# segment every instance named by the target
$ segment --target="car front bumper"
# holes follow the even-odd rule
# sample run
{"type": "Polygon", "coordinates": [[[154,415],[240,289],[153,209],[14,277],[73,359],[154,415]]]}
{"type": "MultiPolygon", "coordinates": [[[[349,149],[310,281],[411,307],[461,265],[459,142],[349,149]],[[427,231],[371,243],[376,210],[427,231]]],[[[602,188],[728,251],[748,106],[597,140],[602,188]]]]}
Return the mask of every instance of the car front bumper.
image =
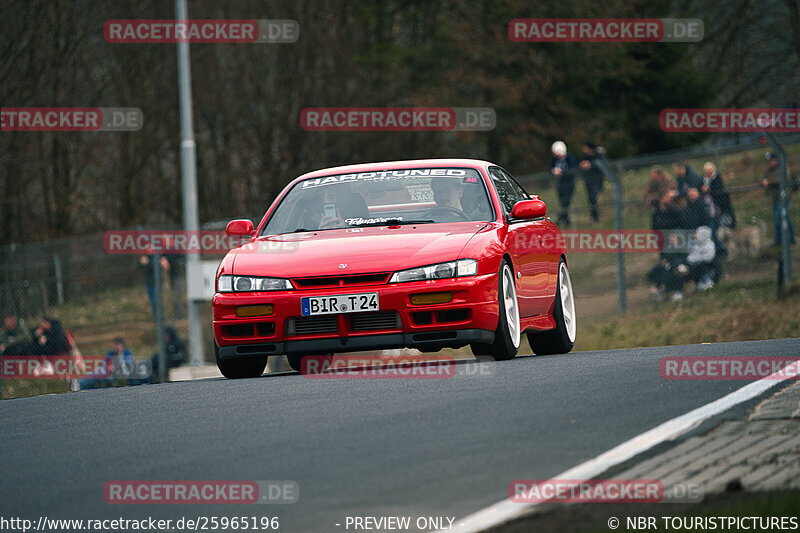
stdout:
{"type": "Polygon", "coordinates": [[[410,347],[433,350],[445,347],[459,347],[473,342],[492,343],[497,325],[499,310],[496,273],[462,278],[416,282],[253,293],[216,293],[213,298],[213,332],[222,359],[264,355],[332,353],[410,347]],[[301,315],[301,297],[378,292],[380,311],[373,313],[350,313],[305,317],[301,315]],[[442,292],[453,294],[450,303],[416,305],[411,303],[411,296],[442,292]],[[272,315],[244,318],[236,316],[236,307],[269,304],[273,306],[272,315]],[[316,325],[318,331],[303,329],[316,325]]]}

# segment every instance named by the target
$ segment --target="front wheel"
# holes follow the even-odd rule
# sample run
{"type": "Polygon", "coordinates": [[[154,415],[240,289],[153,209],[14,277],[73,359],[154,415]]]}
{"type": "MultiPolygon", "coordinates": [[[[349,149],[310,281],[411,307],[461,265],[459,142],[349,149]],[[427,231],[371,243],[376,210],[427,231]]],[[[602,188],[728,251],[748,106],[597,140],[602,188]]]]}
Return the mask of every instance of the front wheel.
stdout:
{"type": "Polygon", "coordinates": [[[556,328],[542,332],[532,332],[527,334],[532,351],[538,355],[545,355],[567,353],[572,350],[576,336],[576,318],[574,298],[570,277],[566,263],[562,258],[559,265],[557,287],[553,312],[553,317],[556,323],[556,328]]]}
{"type": "Polygon", "coordinates": [[[215,356],[217,365],[220,371],[226,378],[231,379],[253,378],[262,375],[266,367],[268,356],[247,357],[243,358],[225,359],[220,358],[219,353],[219,347],[215,344],[215,356]]]}
{"type": "Polygon", "coordinates": [[[519,311],[513,271],[507,261],[503,261],[499,274],[498,290],[499,308],[498,324],[495,334],[495,340],[493,344],[481,343],[472,343],[471,348],[476,358],[488,356],[492,357],[496,360],[510,360],[516,356],[520,343],[521,336],[519,311]]]}
{"type": "Polygon", "coordinates": [[[303,359],[306,357],[312,357],[316,359],[318,364],[309,368],[312,370],[319,368],[329,368],[334,356],[331,352],[330,354],[318,355],[294,354],[287,354],[287,361],[290,367],[295,371],[303,373],[309,370],[308,368],[304,369],[303,366],[303,359]]]}

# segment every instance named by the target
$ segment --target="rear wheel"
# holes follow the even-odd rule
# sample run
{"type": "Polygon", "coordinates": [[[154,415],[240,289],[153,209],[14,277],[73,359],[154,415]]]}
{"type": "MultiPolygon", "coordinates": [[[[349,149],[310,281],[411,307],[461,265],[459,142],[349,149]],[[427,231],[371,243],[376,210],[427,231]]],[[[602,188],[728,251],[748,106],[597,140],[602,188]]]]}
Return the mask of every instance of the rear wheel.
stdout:
{"type": "Polygon", "coordinates": [[[515,357],[519,348],[521,335],[519,314],[517,297],[513,272],[508,262],[504,260],[500,268],[498,286],[499,311],[498,324],[495,334],[495,340],[493,344],[483,343],[471,343],[471,349],[476,358],[491,357],[497,360],[509,360],[515,357]]]}
{"type": "Polygon", "coordinates": [[[553,317],[556,323],[556,329],[542,332],[532,332],[527,334],[532,351],[538,355],[543,355],[567,353],[573,348],[576,336],[576,318],[574,298],[571,282],[566,262],[562,259],[559,264],[557,290],[554,304],[553,317]]]}
{"type": "Polygon", "coordinates": [[[215,344],[215,356],[217,365],[220,371],[226,378],[233,379],[250,378],[257,377],[263,374],[267,363],[268,356],[261,356],[227,359],[221,359],[219,353],[219,347],[215,344]]]}

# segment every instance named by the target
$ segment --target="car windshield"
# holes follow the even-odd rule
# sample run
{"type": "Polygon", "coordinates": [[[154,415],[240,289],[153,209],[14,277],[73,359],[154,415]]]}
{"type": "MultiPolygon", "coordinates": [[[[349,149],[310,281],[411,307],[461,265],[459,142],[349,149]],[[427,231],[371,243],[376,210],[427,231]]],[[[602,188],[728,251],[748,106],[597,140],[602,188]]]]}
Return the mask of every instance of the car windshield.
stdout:
{"type": "Polygon", "coordinates": [[[477,170],[458,168],[424,168],[365,172],[312,178],[297,183],[286,195],[273,213],[261,234],[265,235],[392,224],[414,224],[471,221],[489,221],[492,217],[492,210],[483,181],[477,170]]]}

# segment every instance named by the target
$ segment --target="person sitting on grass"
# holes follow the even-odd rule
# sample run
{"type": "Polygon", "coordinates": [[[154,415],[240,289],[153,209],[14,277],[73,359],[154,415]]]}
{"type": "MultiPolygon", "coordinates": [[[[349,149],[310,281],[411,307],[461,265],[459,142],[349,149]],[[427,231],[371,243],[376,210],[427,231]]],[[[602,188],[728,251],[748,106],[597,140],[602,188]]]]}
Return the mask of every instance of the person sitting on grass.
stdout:
{"type": "Polygon", "coordinates": [[[716,247],[712,235],[711,227],[701,226],[696,230],[694,239],[684,264],[679,265],[677,269],[678,273],[685,277],[685,281],[693,281],[695,285],[695,291],[704,291],[712,288],[719,277],[716,270],[720,268],[717,258],[716,247]]]}
{"type": "Polygon", "coordinates": [[[648,202],[656,208],[651,217],[651,228],[662,236],[663,243],[659,261],[648,273],[648,280],[650,284],[650,294],[659,302],[663,301],[665,295],[669,295],[676,300],[682,298],[681,290],[684,282],[677,273],[677,267],[684,262],[686,253],[681,249],[679,235],[683,226],[682,211],[685,207],[686,200],[678,195],[677,187],[674,181],[658,169],[653,168],[653,178],[657,183],[657,187],[653,187],[651,194],[658,192],[659,196],[650,198],[648,202]]]}
{"type": "Polygon", "coordinates": [[[78,389],[83,390],[108,386],[112,385],[115,381],[127,384],[136,384],[139,382],[131,379],[136,374],[136,363],[134,355],[127,347],[123,339],[118,337],[113,340],[113,347],[105,355],[105,362],[104,367],[98,369],[86,378],[78,380],[78,389]]]}
{"type": "Polygon", "coordinates": [[[29,333],[25,328],[24,322],[15,315],[8,315],[4,317],[4,326],[2,331],[0,331],[0,355],[4,354],[15,355],[23,355],[18,351],[21,349],[30,349],[30,337],[29,333]]]}
{"type": "MultiPolygon", "coordinates": [[[[181,366],[185,360],[186,352],[184,341],[180,339],[177,333],[173,327],[167,326],[164,330],[164,334],[165,342],[164,346],[167,355],[166,360],[166,366],[167,370],[181,366]]],[[[159,362],[159,354],[157,351],[152,357],[150,362],[151,374],[144,382],[153,383],[160,369],[159,362]]]]}
{"type": "Polygon", "coordinates": [[[682,299],[682,289],[685,281],[677,270],[685,261],[686,254],[673,250],[679,250],[679,243],[678,234],[673,231],[664,231],[665,241],[664,248],[660,254],[660,260],[648,273],[647,278],[651,285],[650,292],[660,304],[664,299],[665,295],[670,295],[671,301],[678,301],[682,299]]]}

